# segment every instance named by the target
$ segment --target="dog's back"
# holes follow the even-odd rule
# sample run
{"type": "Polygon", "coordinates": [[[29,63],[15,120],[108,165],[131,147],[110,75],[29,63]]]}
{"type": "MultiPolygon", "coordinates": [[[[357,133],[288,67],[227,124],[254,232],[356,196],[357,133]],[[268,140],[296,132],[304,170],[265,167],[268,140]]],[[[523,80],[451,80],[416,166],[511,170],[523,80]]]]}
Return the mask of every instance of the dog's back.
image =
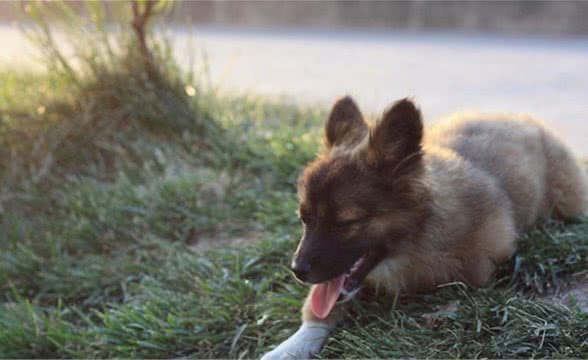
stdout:
{"type": "Polygon", "coordinates": [[[425,132],[424,151],[426,169],[423,181],[430,193],[431,213],[419,236],[396,256],[384,261],[372,271],[367,281],[376,287],[382,287],[392,292],[400,292],[430,289],[441,283],[459,280],[478,286],[484,285],[493,273],[495,265],[510,258],[516,247],[516,238],[539,219],[553,215],[565,218],[586,213],[588,202],[588,184],[585,173],[562,143],[539,123],[529,118],[500,116],[493,119],[474,115],[456,115],[425,132]]]}
{"type": "Polygon", "coordinates": [[[474,115],[458,115],[430,131],[427,139],[429,144],[451,148],[474,166],[497,180],[498,184],[506,193],[511,203],[517,229],[523,230],[542,218],[553,215],[564,218],[584,213],[588,204],[588,188],[585,174],[566,147],[540,123],[527,117],[505,116],[498,116],[493,119],[474,115]]]}

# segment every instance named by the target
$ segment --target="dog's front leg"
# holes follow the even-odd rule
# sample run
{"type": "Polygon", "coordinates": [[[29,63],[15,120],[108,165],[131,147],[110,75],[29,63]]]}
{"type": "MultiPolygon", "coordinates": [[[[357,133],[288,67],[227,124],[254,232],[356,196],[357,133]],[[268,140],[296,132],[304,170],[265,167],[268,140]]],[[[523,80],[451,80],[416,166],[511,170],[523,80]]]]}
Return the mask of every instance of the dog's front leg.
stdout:
{"type": "Polygon", "coordinates": [[[310,306],[310,298],[308,296],[302,309],[302,324],[298,331],[283,342],[270,352],[265,354],[260,360],[295,359],[310,359],[320,351],[332,330],[335,326],[337,321],[338,313],[336,308],[324,319],[318,319],[312,312],[310,306]]]}
{"type": "Polygon", "coordinates": [[[291,336],[270,352],[264,355],[260,360],[309,359],[319,352],[327,338],[332,328],[329,324],[322,322],[304,321],[299,329],[291,336]]]}

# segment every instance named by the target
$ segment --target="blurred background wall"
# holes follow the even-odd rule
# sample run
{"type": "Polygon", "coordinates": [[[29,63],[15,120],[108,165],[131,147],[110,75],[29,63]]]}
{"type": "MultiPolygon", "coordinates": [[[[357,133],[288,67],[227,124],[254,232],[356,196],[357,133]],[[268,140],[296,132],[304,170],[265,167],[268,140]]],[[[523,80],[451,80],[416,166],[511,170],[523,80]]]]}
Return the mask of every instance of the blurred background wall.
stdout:
{"type": "MultiPolygon", "coordinates": [[[[176,1],[175,6],[169,17],[170,21],[179,23],[190,22],[194,24],[266,27],[275,27],[280,26],[313,28],[406,29],[432,29],[527,34],[532,33],[547,34],[588,35],[588,1],[432,1],[414,0],[412,1],[176,1]]],[[[0,1],[0,20],[9,21],[16,19],[14,2],[0,1]]]]}
{"type": "Polygon", "coordinates": [[[573,1],[434,1],[412,0],[414,1],[319,1],[315,2],[275,1],[221,1],[181,2],[175,14],[190,18],[196,23],[221,25],[268,26],[314,27],[325,28],[337,27],[344,28],[409,29],[437,29],[518,33],[577,34],[588,34],[588,2],[573,1]]]}

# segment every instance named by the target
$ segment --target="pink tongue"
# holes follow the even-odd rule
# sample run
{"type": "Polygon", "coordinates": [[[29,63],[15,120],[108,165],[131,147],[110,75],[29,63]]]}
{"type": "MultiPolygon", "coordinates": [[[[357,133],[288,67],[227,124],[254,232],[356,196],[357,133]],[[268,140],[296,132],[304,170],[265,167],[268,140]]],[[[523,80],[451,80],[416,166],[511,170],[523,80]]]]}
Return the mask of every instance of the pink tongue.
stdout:
{"type": "Polygon", "coordinates": [[[345,274],[326,282],[319,284],[313,286],[311,290],[311,308],[314,315],[320,319],[326,318],[334,306],[339,296],[345,280],[345,274]]]}

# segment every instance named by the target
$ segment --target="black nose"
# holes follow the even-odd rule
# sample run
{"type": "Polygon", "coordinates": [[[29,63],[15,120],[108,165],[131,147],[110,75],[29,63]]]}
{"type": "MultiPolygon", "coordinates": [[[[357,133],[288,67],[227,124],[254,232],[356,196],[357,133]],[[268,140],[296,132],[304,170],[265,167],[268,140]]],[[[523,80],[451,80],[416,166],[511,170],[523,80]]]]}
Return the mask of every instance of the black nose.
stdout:
{"type": "Polygon", "coordinates": [[[310,264],[306,261],[302,259],[294,259],[292,262],[291,266],[292,270],[293,271],[296,278],[303,282],[307,280],[309,272],[310,272],[310,264]]]}

